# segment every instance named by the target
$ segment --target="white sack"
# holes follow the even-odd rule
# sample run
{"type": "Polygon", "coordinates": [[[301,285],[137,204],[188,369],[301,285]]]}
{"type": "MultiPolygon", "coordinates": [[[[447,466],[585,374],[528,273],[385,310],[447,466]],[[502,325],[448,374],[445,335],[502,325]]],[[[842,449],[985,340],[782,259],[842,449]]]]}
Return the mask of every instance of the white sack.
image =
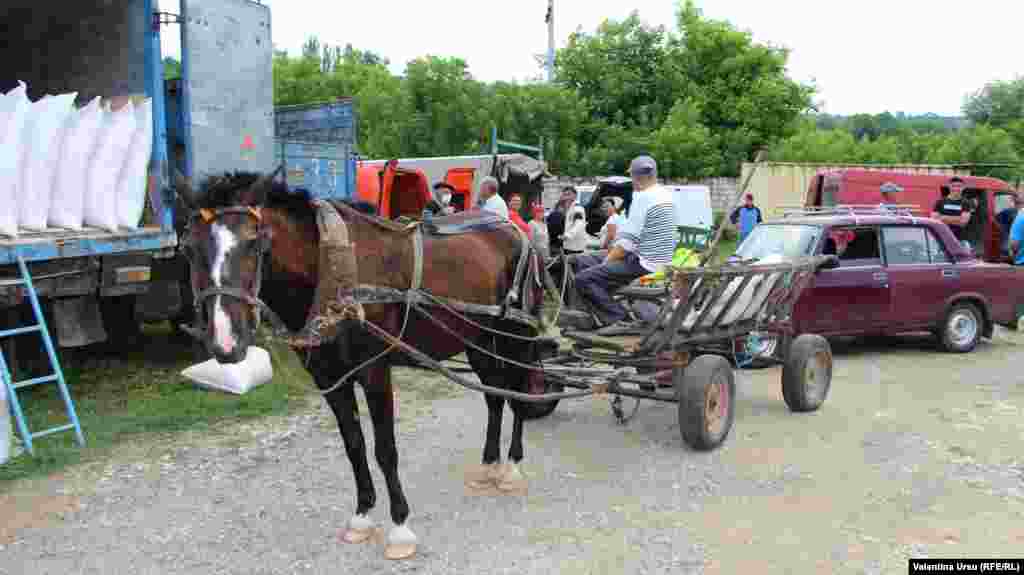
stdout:
{"type": "Polygon", "coordinates": [[[27,119],[23,133],[20,199],[19,212],[19,227],[29,230],[42,231],[46,228],[52,194],[53,178],[56,162],[59,158],[65,119],[72,109],[77,92],[54,96],[46,96],[31,105],[32,112],[27,119]]]}
{"type": "Polygon", "coordinates": [[[103,119],[95,145],[95,149],[89,161],[89,166],[85,180],[86,186],[83,215],[83,221],[86,226],[95,227],[111,232],[117,232],[117,184],[119,173],[124,162],[135,128],[135,114],[131,102],[114,112],[108,108],[103,111],[103,119]]]}
{"type": "Polygon", "coordinates": [[[135,108],[136,126],[129,149],[119,176],[116,195],[117,201],[117,222],[119,227],[133,229],[137,228],[144,211],[147,182],[147,170],[152,148],[152,120],[151,116],[152,102],[148,98],[135,108]]]}
{"type": "Polygon", "coordinates": [[[187,368],[181,372],[182,376],[190,380],[201,387],[241,395],[256,387],[269,382],[273,376],[269,353],[262,348],[250,345],[247,349],[246,358],[237,364],[221,364],[214,358],[187,368]]]}
{"type": "Polygon", "coordinates": [[[18,191],[21,184],[21,148],[22,134],[30,103],[27,97],[27,85],[20,81],[18,86],[0,97],[0,236],[18,237],[18,217],[20,209],[20,195],[18,191]]]}
{"type": "Polygon", "coordinates": [[[94,150],[103,117],[101,105],[101,99],[98,95],[84,107],[72,112],[65,123],[65,132],[58,162],[55,166],[52,198],[48,216],[48,224],[54,227],[78,230],[83,227],[84,205],[86,191],[86,177],[91,156],[94,150]]]}

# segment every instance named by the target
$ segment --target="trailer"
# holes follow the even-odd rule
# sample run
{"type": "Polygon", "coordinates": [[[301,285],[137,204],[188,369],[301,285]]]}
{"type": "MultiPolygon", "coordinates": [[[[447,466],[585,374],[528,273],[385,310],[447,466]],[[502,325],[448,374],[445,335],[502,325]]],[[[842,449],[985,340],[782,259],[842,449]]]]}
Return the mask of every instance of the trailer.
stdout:
{"type": "MultiPolygon", "coordinates": [[[[114,0],[70,3],[53,0],[8,0],[1,11],[0,29],[5,41],[5,56],[0,62],[0,91],[6,92],[24,80],[32,102],[45,95],[76,92],[79,107],[96,96],[107,98],[140,94],[152,99],[153,138],[143,222],[137,229],[112,232],[86,228],[79,231],[46,230],[0,241],[0,317],[5,323],[3,355],[11,363],[15,343],[41,330],[51,363],[64,390],[59,366],[52,348],[82,346],[110,339],[131,342],[142,321],[174,320],[192,304],[183,282],[185,262],[177,255],[176,197],[171,185],[176,170],[193,179],[228,170],[264,170],[274,162],[271,21],[269,7],[247,0],[180,0],[180,13],[160,12],[156,0],[114,0]],[[173,113],[181,118],[179,130],[168,132],[161,33],[181,34],[182,75],[176,86],[180,96],[173,113]],[[54,321],[47,327],[44,316],[51,310],[54,321]],[[56,346],[50,342],[50,326],[54,333],[56,346]]],[[[0,366],[15,373],[15,365],[0,366]]]]}

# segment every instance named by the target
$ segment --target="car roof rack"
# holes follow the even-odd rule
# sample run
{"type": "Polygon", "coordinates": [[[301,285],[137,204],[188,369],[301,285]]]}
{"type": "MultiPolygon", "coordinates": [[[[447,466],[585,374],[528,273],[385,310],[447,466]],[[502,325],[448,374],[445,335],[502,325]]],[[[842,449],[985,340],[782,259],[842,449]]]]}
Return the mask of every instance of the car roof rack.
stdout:
{"type": "Polygon", "coordinates": [[[812,207],[804,206],[781,206],[783,217],[832,216],[883,215],[913,217],[922,213],[918,206],[911,204],[891,204],[883,208],[878,204],[843,204],[834,206],[824,207],[816,206],[812,207]]]}

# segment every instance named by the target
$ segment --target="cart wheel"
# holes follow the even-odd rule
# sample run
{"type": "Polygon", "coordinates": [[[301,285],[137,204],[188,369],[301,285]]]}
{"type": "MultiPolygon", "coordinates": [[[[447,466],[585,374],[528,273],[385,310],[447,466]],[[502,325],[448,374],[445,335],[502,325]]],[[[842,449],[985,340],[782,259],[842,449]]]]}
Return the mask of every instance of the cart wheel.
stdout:
{"type": "Polygon", "coordinates": [[[727,437],[733,424],[735,412],[735,382],[733,370],[727,359],[717,355],[708,354],[699,356],[685,368],[675,370],[674,379],[679,400],[678,409],[678,419],[683,440],[693,449],[705,451],[718,447],[727,437]]]}
{"type": "Polygon", "coordinates": [[[791,344],[782,372],[782,390],[784,399],[788,407],[795,412],[804,412],[817,410],[824,402],[830,389],[832,370],[832,355],[829,343],[824,337],[816,334],[800,334],[791,344]]]}

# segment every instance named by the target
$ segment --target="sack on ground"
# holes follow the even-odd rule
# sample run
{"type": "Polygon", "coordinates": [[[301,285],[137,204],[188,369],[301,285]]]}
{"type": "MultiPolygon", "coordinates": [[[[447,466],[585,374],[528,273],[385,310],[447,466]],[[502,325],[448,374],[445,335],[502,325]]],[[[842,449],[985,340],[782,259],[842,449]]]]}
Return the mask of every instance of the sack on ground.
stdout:
{"type": "Polygon", "coordinates": [[[11,456],[11,447],[13,430],[8,403],[6,385],[0,383],[0,465],[4,464],[11,456]]]}
{"type": "Polygon", "coordinates": [[[18,217],[20,209],[21,161],[21,148],[22,134],[30,103],[27,96],[27,85],[19,80],[19,86],[0,96],[0,206],[5,207],[0,210],[0,236],[18,237],[18,217]]]}
{"type": "Polygon", "coordinates": [[[213,358],[201,363],[189,367],[182,371],[181,375],[201,387],[221,391],[238,395],[242,395],[254,388],[270,381],[273,376],[269,353],[261,347],[249,346],[244,360],[235,364],[221,364],[213,358]]]}

